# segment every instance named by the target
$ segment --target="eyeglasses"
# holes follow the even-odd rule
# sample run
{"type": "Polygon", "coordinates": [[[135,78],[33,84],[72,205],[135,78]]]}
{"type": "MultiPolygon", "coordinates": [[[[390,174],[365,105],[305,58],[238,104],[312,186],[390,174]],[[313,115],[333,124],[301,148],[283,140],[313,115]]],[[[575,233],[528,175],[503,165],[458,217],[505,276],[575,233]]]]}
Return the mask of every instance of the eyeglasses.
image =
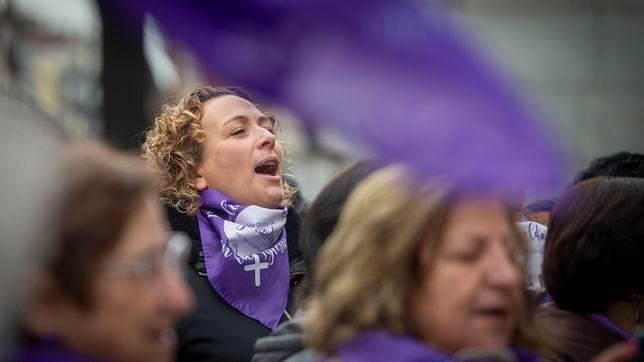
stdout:
{"type": "Polygon", "coordinates": [[[186,265],[189,257],[190,239],[183,233],[176,232],[172,234],[163,250],[152,251],[136,259],[114,261],[107,266],[110,272],[128,275],[137,280],[144,281],[151,281],[159,278],[167,271],[180,272],[182,267],[186,265]]]}

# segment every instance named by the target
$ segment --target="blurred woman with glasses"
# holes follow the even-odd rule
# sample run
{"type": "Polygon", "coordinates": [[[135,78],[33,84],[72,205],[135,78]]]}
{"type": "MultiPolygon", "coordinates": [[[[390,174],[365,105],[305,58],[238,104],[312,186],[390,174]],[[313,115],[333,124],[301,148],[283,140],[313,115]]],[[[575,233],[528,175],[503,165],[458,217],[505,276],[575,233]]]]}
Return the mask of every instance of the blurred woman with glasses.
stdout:
{"type": "Polygon", "coordinates": [[[19,361],[170,361],[174,353],[173,348],[176,337],[172,328],[177,319],[189,311],[192,305],[192,297],[180,273],[188,248],[188,240],[180,234],[171,234],[155,190],[154,182],[134,158],[116,153],[98,145],[78,145],[71,148],[67,164],[67,180],[65,194],[59,207],[59,219],[54,242],[44,250],[42,263],[35,271],[30,291],[23,306],[21,343],[13,351],[9,360],[19,361]]]}

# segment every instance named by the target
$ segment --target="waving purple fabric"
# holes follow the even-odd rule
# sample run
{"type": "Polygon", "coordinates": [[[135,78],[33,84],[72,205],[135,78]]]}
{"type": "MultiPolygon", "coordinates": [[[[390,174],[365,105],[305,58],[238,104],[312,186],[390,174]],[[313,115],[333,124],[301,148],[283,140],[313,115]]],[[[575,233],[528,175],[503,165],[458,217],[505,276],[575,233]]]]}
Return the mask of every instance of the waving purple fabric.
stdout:
{"type": "Polygon", "coordinates": [[[260,322],[270,329],[274,329],[278,324],[287,304],[289,288],[289,266],[285,226],[288,209],[280,205],[277,209],[268,209],[257,206],[242,206],[219,191],[212,189],[206,189],[200,193],[202,204],[198,217],[199,226],[207,273],[210,283],[220,296],[241,313],[260,322]]]}
{"type": "Polygon", "coordinates": [[[447,174],[464,184],[506,186],[514,189],[551,187],[559,182],[560,155],[536,117],[509,86],[480,55],[471,48],[434,2],[415,0],[382,0],[360,1],[330,0],[257,0],[221,1],[199,0],[136,1],[114,0],[113,5],[125,14],[132,15],[147,11],[155,17],[167,33],[186,44],[208,70],[231,83],[243,86],[297,112],[305,121],[320,127],[332,127],[380,155],[383,159],[407,163],[422,175],[447,174]]]}

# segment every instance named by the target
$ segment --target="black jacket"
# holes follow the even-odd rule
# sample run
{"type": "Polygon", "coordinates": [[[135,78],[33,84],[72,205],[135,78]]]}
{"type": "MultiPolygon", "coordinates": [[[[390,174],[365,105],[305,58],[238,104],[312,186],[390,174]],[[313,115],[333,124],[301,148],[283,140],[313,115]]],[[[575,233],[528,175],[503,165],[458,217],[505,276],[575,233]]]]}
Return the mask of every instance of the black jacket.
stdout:
{"type": "MultiPolygon", "coordinates": [[[[217,294],[207,278],[197,219],[180,213],[171,208],[167,208],[170,222],[173,230],[186,232],[193,241],[190,265],[187,275],[187,281],[195,295],[195,308],[192,313],[179,322],[176,328],[178,336],[177,362],[214,362],[221,361],[225,362],[250,361],[253,354],[253,345],[258,338],[268,335],[272,331],[257,321],[242,314],[231,306],[217,294]]],[[[302,257],[297,241],[302,217],[293,209],[289,209],[286,225],[291,287],[289,291],[289,300],[286,311],[292,316],[297,307],[294,302],[294,288],[299,282],[304,273],[302,257]]],[[[282,322],[291,318],[285,314],[282,318],[282,322]]]]}

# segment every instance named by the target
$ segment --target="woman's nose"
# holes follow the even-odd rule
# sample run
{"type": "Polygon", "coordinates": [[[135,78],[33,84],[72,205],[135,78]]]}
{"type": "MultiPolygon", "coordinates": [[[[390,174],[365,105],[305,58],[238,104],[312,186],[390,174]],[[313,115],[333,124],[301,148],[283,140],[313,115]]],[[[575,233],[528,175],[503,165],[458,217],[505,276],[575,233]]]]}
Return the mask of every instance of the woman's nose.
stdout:
{"type": "Polygon", "coordinates": [[[494,257],[489,259],[488,264],[488,279],[493,286],[504,288],[513,288],[519,286],[521,277],[520,274],[520,267],[511,257],[505,247],[499,246],[494,253],[494,257]]]}
{"type": "Polygon", "coordinates": [[[260,136],[259,137],[259,144],[260,148],[274,148],[275,146],[276,141],[276,137],[274,133],[264,128],[260,127],[258,131],[260,136]]]}

